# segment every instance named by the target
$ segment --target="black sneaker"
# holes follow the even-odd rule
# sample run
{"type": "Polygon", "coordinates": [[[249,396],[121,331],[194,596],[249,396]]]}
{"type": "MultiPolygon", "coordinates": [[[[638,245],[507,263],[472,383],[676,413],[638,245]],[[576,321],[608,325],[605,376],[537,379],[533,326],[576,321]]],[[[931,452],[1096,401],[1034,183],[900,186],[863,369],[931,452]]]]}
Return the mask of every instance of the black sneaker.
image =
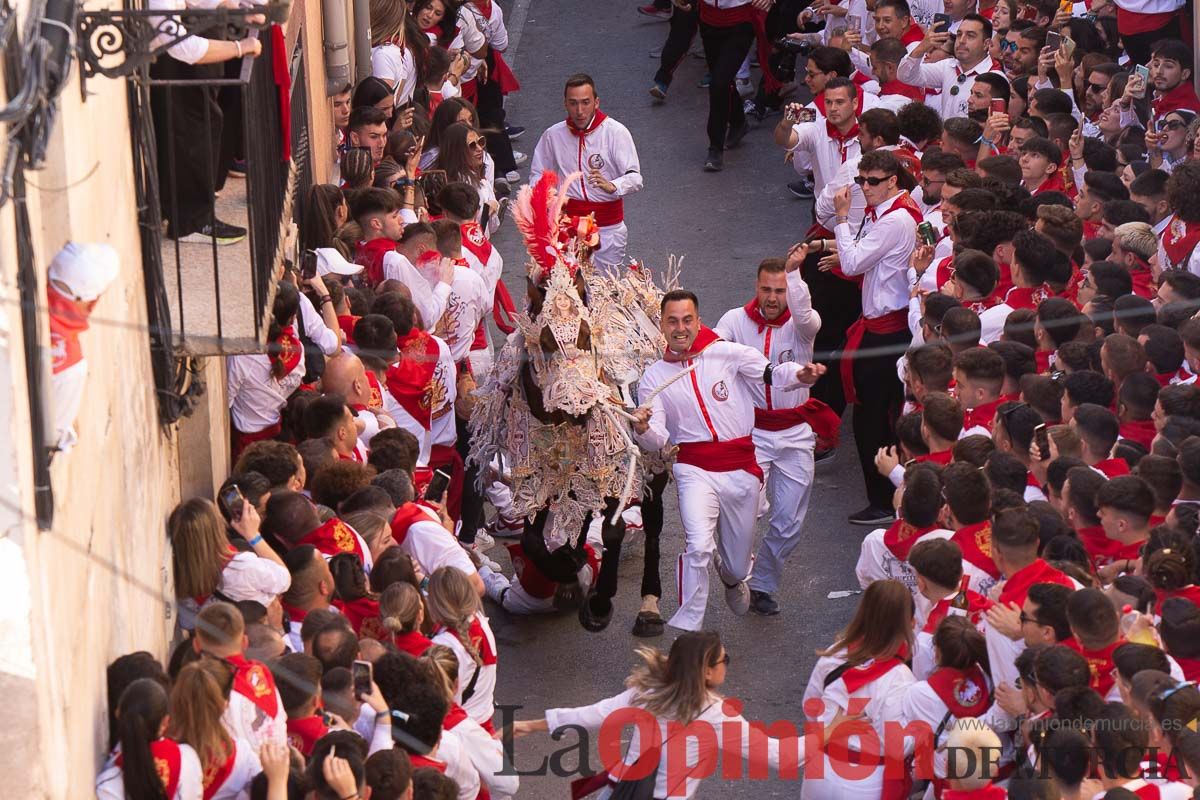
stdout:
{"type": "Polygon", "coordinates": [[[730,129],[726,137],[726,149],[737,147],[748,132],[749,127],[747,122],[743,122],[740,126],[730,129]]]}
{"type": "Polygon", "coordinates": [[[505,133],[512,142],[520,138],[526,130],[526,128],[522,126],[507,125],[505,128],[505,133]]]}
{"type": "Polygon", "coordinates": [[[778,603],[768,593],[755,590],[751,590],[750,595],[750,610],[758,615],[769,616],[779,615],[780,611],[778,603]]]}
{"type": "Polygon", "coordinates": [[[720,172],[723,168],[723,156],[721,151],[710,148],[703,167],[704,171],[709,172],[720,172]]]}
{"type": "Polygon", "coordinates": [[[222,246],[235,244],[245,239],[247,234],[246,229],[216,220],[212,223],[207,225],[194,232],[181,237],[177,241],[189,243],[209,244],[213,242],[222,246]]]}
{"type": "Polygon", "coordinates": [[[632,635],[642,638],[650,638],[660,636],[664,633],[665,623],[660,614],[654,612],[642,611],[637,614],[632,630],[632,635]]]}
{"type": "Polygon", "coordinates": [[[803,178],[787,185],[788,190],[795,196],[802,199],[812,199],[814,196],[814,185],[809,181],[803,178]]]}
{"type": "Polygon", "coordinates": [[[890,509],[875,508],[869,506],[853,514],[848,517],[849,523],[854,525],[869,526],[876,526],[885,524],[889,524],[894,521],[895,517],[894,512],[890,509]]]}

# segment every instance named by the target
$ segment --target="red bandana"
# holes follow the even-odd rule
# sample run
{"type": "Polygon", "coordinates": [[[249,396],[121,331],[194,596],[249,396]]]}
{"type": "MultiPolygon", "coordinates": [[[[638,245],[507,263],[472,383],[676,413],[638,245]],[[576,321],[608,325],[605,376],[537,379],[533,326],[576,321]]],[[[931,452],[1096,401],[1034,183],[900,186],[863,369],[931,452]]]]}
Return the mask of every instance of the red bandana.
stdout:
{"type": "Polygon", "coordinates": [[[1007,401],[1002,397],[981,405],[973,409],[969,409],[964,412],[963,431],[979,426],[984,428],[991,434],[998,406],[1007,401]]]}
{"type": "Polygon", "coordinates": [[[420,657],[433,644],[431,640],[426,637],[418,631],[410,631],[412,632],[398,633],[393,635],[392,640],[398,650],[408,653],[414,657],[420,657]]]}
{"type": "Polygon", "coordinates": [[[1160,96],[1156,96],[1152,101],[1153,112],[1156,119],[1176,110],[1186,110],[1200,113],[1200,99],[1197,95],[1191,81],[1191,80],[1180,82],[1177,86],[1160,96]]]}
{"type": "Polygon", "coordinates": [[[959,545],[962,551],[964,560],[987,574],[994,579],[999,579],[1000,573],[992,560],[991,531],[990,522],[984,522],[963,527],[954,533],[952,540],[959,545]]]}
{"type": "Polygon", "coordinates": [[[1077,530],[1077,535],[1092,560],[1095,569],[1120,561],[1140,559],[1141,549],[1144,541],[1128,544],[1124,544],[1108,537],[1102,526],[1092,526],[1077,530]]]}
{"type": "Polygon", "coordinates": [[[313,716],[297,719],[289,719],[286,723],[288,743],[294,747],[306,757],[310,756],[316,742],[328,732],[328,727],[320,715],[313,716]]]}
{"type": "Polygon", "coordinates": [[[957,719],[978,717],[986,711],[991,701],[987,680],[981,668],[976,664],[965,670],[943,667],[934,671],[927,679],[930,687],[957,719]]]}
{"type": "Polygon", "coordinates": [[[1074,585],[1066,575],[1041,559],[1036,559],[1032,563],[1012,574],[1006,581],[997,601],[1002,605],[1015,604],[1019,607],[1023,606],[1030,586],[1040,583],[1050,583],[1074,588],[1074,585]]]}
{"type": "Polygon", "coordinates": [[[234,741],[225,760],[219,763],[210,764],[204,769],[202,774],[203,800],[211,800],[224,785],[233,771],[237,756],[236,741],[234,741]]]}
{"type": "Polygon", "coordinates": [[[1004,303],[1004,298],[997,293],[993,293],[987,297],[979,300],[964,301],[964,306],[978,315],[991,308],[995,307],[1004,303]]]}
{"type": "Polygon", "coordinates": [[[295,333],[294,326],[289,325],[281,328],[279,337],[274,341],[281,349],[279,356],[286,368],[285,375],[289,374],[299,365],[304,349],[295,333]]]}
{"type": "Polygon", "coordinates": [[[898,518],[885,532],[883,541],[888,550],[899,560],[905,561],[911,549],[921,537],[933,530],[937,529],[937,526],[918,527],[898,518]]]}
{"type": "Polygon", "coordinates": [[[343,553],[355,553],[364,565],[367,561],[353,529],[337,517],[332,517],[326,522],[303,537],[296,545],[308,544],[312,545],[324,555],[330,557],[343,553]]]}
{"type": "Polygon", "coordinates": [[[851,142],[856,141],[860,130],[857,120],[845,133],[840,132],[832,123],[826,120],[826,131],[830,139],[838,143],[841,163],[845,163],[848,156],[848,149],[851,142]]]}
{"type": "Polygon", "coordinates": [[[1072,637],[1061,643],[1081,654],[1087,662],[1091,675],[1090,685],[1101,697],[1105,697],[1113,687],[1115,681],[1114,672],[1113,653],[1117,647],[1125,643],[1123,639],[1119,638],[1114,642],[1098,650],[1086,650],[1072,637]]]}
{"type": "Polygon", "coordinates": [[[684,354],[677,353],[668,347],[664,352],[663,359],[669,363],[678,363],[696,358],[710,345],[715,342],[722,341],[721,337],[711,329],[702,325],[690,349],[684,354]]]}
{"type": "Polygon", "coordinates": [[[603,121],[608,118],[602,110],[597,109],[594,115],[586,127],[581,129],[575,126],[569,116],[566,120],[566,124],[569,131],[574,135],[581,138],[585,137],[598,128],[603,121]]]}
{"type": "Polygon", "coordinates": [[[898,210],[903,210],[910,214],[918,225],[923,221],[923,212],[907,191],[903,191],[898,194],[890,207],[881,214],[877,214],[874,206],[867,205],[864,210],[864,217],[869,217],[871,221],[875,222],[898,210]]]}
{"type": "Polygon", "coordinates": [[[386,384],[389,391],[400,405],[426,430],[430,430],[432,419],[432,402],[433,386],[440,353],[436,338],[414,326],[408,334],[398,341],[400,359],[388,368],[386,375],[386,384]]]}
{"type": "Polygon", "coordinates": [[[57,291],[53,286],[47,286],[47,292],[53,373],[57,374],[81,361],[83,357],[79,334],[88,329],[88,320],[87,313],[80,310],[80,304],[57,291]]]}
{"type": "Polygon", "coordinates": [[[905,665],[899,656],[892,656],[891,658],[880,660],[873,659],[845,671],[839,679],[843,681],[847,689],[848,694],[853,694],[859,690],[885,675],[893,669],[905,665]]]}
{"type": "Polygon", "coordinates": [[[236,671],[233,682],[233,691],[244,696],[271,718],[275,717],[278,711],[278,698],[273,678],[269,670],[259,662],[247,659],[242,654],[226,657],[226,661],[234,666],[236,671]]]}
{"type": "Polygon", "coordinates": [[[1026,287],[1014,286],[1006,293],[1005,302],[1015,310],[1020,309],[1036,310],[1039,304],[1044,300],[1052,297],[1054,293],[1049,284],[1044,283],[1036,287],[1026,287]]]}
{"type": "Polygon", "coordinates": [[[923,40],[925,34],[924,30],[914,20],[910,25],[906,31],[902,34],[901,41],[905,46],[919,43],[923,40]]]}
{"type": "Polygon", "coordinates": [[[1149,450],[1157,432],[1153,420],[1132,420],[1121,423],[1119,430],[1119,437],[1141,444],[1149,450]]]}
{"type": "Polygon", "coordinates": [[[1110,479],[1130,474],[1130,469],[1128,463],[1122,458],[1110,458],[1098,462],[1091,467],[1097,470],[1110,479]]]}
{"type": "Polygon", "coordinates": [[[766,328],[779,328],[788,323],[791,318],[791,314],[790,309],[786,308],[779,316],[772,320],[767,320],[759,308],[756,298],[751,300],[742,308],[750,319],[758,326],[757,331],[761,335],[766,328]]]}
{"type": "Polygon", "coordinates": [[[366,597],[351,601],[335,600],[331,603],[349,620],[356,634],[361,638],[368,638],[386,642],[389,633],[383,628],[378,600],[366,597]]]}
{"type": "Polygon", "coordinates": [[[1186,268],[1186,263],[1195,247],[1200,240],[1200,222],[1185,222],[1175,215],[1165,229],[1161,237],[1162,246],[1171,268],[1180,269],[1186,268]]]}
{"type": "Polygon", "coordinates": [[[373,287],[384,280],[383,262],[387,253],[396,251],[397,242],[386,237],[381,237],[372,240],[358,243],[355,262],[365,268],[365,276],[369,285],[373,287]]]}
{"type": "MultiPolygon", "coordinates": [[[[179,787],[181,775],[181,752],[179,744],[173,740],[166,738],[160,738],[150,743],[150,749],[154,762],[155,770],[163,785],[166,797],[173,800],[179,787]]],[[[119,768],[123,766],[123,756],[118,752],[115,763],[119,768]]]]}

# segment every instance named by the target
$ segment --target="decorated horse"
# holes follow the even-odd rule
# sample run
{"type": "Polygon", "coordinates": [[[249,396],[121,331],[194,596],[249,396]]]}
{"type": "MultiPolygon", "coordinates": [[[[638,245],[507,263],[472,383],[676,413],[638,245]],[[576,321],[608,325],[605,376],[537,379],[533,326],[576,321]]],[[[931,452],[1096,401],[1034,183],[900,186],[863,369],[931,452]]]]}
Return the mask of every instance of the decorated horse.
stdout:
{"type": "Polygon", "coordinates": [[[557,174],[546,172],[535,186],[521,188],[512,214],[528,249],[526,310],[516,316],[516,331],[508,336],[486,381],[480,386],[470,422],[472,439],[470,461],[480,466],[481,475],[496,460],[511,480],[515,515],[525,520],[522,548],[538,570],[561,585],[571,588],[587,558],[583,548],[593,517],[601,516],[603,552],[599,573],[579,607],[580,624],[592,631],[604,630],[611,618],[625,525],[621,515],[628,503],[640,499],[648,476],[655,490],[643,510],[647,533],[644,587],[657,585],[661,500],[667,466],[664,454],[644,454],[631,437],[629,424],[634,388],[644,369],[661,356],[665,343],[658,326],[662,293],[647,268],[635,263],[614,273],[594,269],[589,256],[599,241],[593,219],[565,217],[566,187],[580,176],[573,173],[560,184],[557,174]]]}

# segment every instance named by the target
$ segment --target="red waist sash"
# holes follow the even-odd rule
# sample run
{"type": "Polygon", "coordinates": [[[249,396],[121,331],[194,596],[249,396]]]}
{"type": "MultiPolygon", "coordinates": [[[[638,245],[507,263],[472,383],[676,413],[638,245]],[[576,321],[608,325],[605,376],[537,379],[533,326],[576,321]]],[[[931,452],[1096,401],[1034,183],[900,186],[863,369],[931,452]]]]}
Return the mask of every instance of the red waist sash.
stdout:
{"type": "Polygon", "coordinates": [[[564,206],[564,212],[571,216],[582,217],[593,213],[597,226],[604,227],[620,224],[624,220],[623,205],[623,200],[619,198],[612,201],[591,201],[569,198],[564,206]]]}
{"type": "Polygon", "coordinates": [[[864,337],[867,332],[875,334],[889,334],[907,330],[907,309],[900,309],[876,318],[861,317],[847,330],[847,340],[840,356],[840,369],[845,396],[847,404],[857,404],[858,398],[855,390],[853,376],[854,358],[853,354],[860,349],[864,337]]]}
{"type": "Polygon", "coordinates": [[[710,472],[727,472],[743,470],[756,476],[760,481],[764,480],[764,475],[756,459],[753,441],[750,435],[729,441],[703,442],[686,442],[679,445],[677,462],[698,467],[710,472]]]}

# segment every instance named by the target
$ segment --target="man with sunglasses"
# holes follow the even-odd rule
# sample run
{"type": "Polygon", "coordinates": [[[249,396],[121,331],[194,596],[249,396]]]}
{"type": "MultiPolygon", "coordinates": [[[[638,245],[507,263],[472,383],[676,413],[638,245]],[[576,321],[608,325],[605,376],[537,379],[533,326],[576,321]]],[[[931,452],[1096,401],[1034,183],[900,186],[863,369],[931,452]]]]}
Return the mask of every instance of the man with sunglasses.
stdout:
{"type": "Polygon", "coordinates": [[[904,401],[903,387],[895,372],[896,357],[906,349],[912,337],[907,321],[909,295],[908,262],[916,243],[916,225],[923,220],[921,211],[905,189],[912,181],[892,152],[876,149],[862,156],[856,181],[867,203],[862,223],[855,228],[850,225],[851,193],[849,186],[835,194],[835,236],[840,271],[850,279],[862,276],[862,316],[848,331],[841,358],[841,377],[847,403],[858,405],[853,417],[854,435],[867,492],[868,506],[850,517],[851,524],[876,525],[892,520],[892,484],[875,469],[874,458],[880,448],[896,443],[890,421],[898,417],[904,401]],[[854,357],[860,349],[872,355],[854,357]]]}
{"type": "Polygon", "coordinates": [[[931,27],[920,44],[900,62],[897,72],[898,79],[915,86],[941,90],[939,111],[943,120],[966,116],[969,96],[976,76],[989,72],[1000,73],[1002,68],[989,54],[992,26],[989,20],[971,12],[962,18],[953,41],[953,58],[930,63],[923,61],[926,55],[946,46],[951,40],[950,33],[937,26],[931,27]]]}
{"type": "Polygon", "coordinates": [[[643,185],[639,159],[633,138],[627,128],[603,112],[593,78],[579,72],[567,78],[564,89],[564,104],[568,118],[547,129],[540,138],[532,156],[529,184],[535,186],[544,171],[553,171],[562,176],[581,171],[584,177],[568,186],[565,213],[574,216],[593,215],[599,230],[599,247],[592,256],[595,265],[616,266],[624,260],[627,237],[623,198],[640,190],[643,185]]]}

